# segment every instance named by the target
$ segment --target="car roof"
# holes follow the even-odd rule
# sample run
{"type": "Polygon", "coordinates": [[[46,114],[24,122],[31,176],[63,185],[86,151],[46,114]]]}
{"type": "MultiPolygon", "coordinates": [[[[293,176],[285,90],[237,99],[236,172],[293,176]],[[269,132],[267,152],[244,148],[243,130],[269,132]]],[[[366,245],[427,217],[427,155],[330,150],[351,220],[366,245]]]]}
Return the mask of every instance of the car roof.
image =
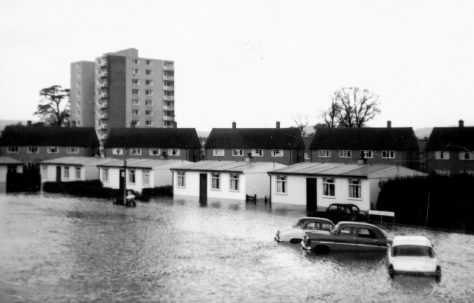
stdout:
{"type": "Polygon", "coordinates": [[[430,242],[425,236],[413,235],[411,236],[396,236],[394,237],[392,242],[392,246],[407,245],[413,245],[428,246],[432,247],[430,242]]]}

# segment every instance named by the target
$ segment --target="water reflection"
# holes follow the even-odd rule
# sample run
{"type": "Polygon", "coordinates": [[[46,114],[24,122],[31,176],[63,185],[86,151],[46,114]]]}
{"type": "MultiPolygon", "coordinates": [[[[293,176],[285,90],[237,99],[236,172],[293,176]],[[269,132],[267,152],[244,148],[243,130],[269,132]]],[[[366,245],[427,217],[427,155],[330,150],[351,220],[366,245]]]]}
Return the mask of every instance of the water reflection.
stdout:
{"type": "Polygon", "coordinates": [[[31,298],[41,302],[89,301],[110,302],[183,302],[187,301],[200,302],[293,302],[310,301],[333,302],[410,302],[469,301],[474,292],[474,288],[470,283],[474,269],[474,236],[409,228],[397,228],[387,231],[389,235],[418,233],[425,235],[432,240],[443,268],[443,281],[438,284],[429,278],[397,277],[393,281],[388,277],[385,253],[334,253],[327,255],[317,255],[303,251],[299,245],[276,243],[273,239],[276,229],[291,225],[304,214],[304,210],[273,208],[263,202],[210,201],[203,208],[198,200],[176,199],[156,199],[132,209],[116,206],[104,200],[82,199],[54,195],[44,196],[0,196],[0,302],[15,302],[13,296],[1,297],[4,293],[31,298]]]}

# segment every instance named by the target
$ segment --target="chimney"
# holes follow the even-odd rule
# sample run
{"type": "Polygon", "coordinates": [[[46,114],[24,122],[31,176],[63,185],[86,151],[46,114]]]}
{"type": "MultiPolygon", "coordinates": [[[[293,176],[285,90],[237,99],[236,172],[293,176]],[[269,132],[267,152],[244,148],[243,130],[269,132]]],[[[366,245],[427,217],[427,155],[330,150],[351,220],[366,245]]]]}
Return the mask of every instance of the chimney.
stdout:
{"type": "Polygon", "coordinates": [[[461,120],[459,120],[459,128],[465,127],[464,126],[464,122],[461,118],[461,120]]]}
{"type": "Polygon", "coordinates": [[[276,128],[279,129],[280,127],[280,123],[278,120],[276,123],[276,128]]]}
{"type": "Polygon", "coordinates": [[[234,122],[236,121],[232,122],[232,128],[235,129],[236,129],[236,122],[234,122]]]}
{"type": "Polygon", "coordinates": [[[389,119],[387,122],[387,128],[391,128],[392,127],[392,123],[389,119]]]}
{"type": "Polygon", "coordinates": [[[32,126],[32,121],[30,120],[27,121],[27,126],[32,126]]]}

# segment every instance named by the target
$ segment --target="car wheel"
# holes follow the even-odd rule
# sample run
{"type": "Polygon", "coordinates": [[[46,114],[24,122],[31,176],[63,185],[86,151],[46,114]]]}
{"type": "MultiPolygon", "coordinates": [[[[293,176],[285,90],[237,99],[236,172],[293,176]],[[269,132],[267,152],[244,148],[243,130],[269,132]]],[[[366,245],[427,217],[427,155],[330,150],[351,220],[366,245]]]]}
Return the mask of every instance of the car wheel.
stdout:
{"type": "Polygon", "coordinates": [[[314,247],[313,252],[317,254],[328,254],[330,250],[329,247],[328,247],[324,245],[318,245],[314,247]]]}
{"type": "Polygon", "coordinates": [[[436,270],[436,274],[435,277],[437,283],[438,281],[438,284],[441,280],[441,268],[438,266],[436,270]]]}
{"type": "Polygon", "coordinates": [[[297,244],[301,242],[301,239],[299,239],[293,238],[295,239],[291,239],[289,242],[292,244],[297,244]]]}
{"type": "Polygon", "coordinates": [[[388,269],[389,276],[392,280],[393,279],[395,274],[394,275],[394,270],[392,265],[390,265],[388,269]]]}

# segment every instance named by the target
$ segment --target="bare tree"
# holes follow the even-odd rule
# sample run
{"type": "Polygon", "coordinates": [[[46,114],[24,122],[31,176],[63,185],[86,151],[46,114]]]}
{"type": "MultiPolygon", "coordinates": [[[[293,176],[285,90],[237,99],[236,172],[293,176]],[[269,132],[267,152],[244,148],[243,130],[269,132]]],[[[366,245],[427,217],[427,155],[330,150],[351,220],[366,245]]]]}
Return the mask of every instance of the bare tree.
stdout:
{"type": "Polygon", "coordinates": [[[70,115],[69,106],[69,97],[70,89],[64,89],[58,85],[53,85],[53,86],[46,88],[41,89],[40,94],[42,98],[39,102],[36,112],[33,114],[38,116],[40,120],[50,125],[60,126],[64,125],[67,121],[70,115]]]}
{"type": "Polygon", "coordinates": [[[300,113],[299,113],[294,116],[293,118],[294,122],[299,130],[302,136],[305,137],[307,134],[306,129],[309,124],[308,116],[300,113]]]}
{"type": "Polygon", "coordinates": [[[323,118],[328,127],[336,127],[359,128],[364,126],[368,121],[372,120],[375,116],[381,112],[379,108],[379,97],[375,94],[366,89],[361,89],[357,87],[351,87],[347,88],[342,88],[336,91],[333,95],[330,108],[325,112],[323,114],[323,118]]]}

